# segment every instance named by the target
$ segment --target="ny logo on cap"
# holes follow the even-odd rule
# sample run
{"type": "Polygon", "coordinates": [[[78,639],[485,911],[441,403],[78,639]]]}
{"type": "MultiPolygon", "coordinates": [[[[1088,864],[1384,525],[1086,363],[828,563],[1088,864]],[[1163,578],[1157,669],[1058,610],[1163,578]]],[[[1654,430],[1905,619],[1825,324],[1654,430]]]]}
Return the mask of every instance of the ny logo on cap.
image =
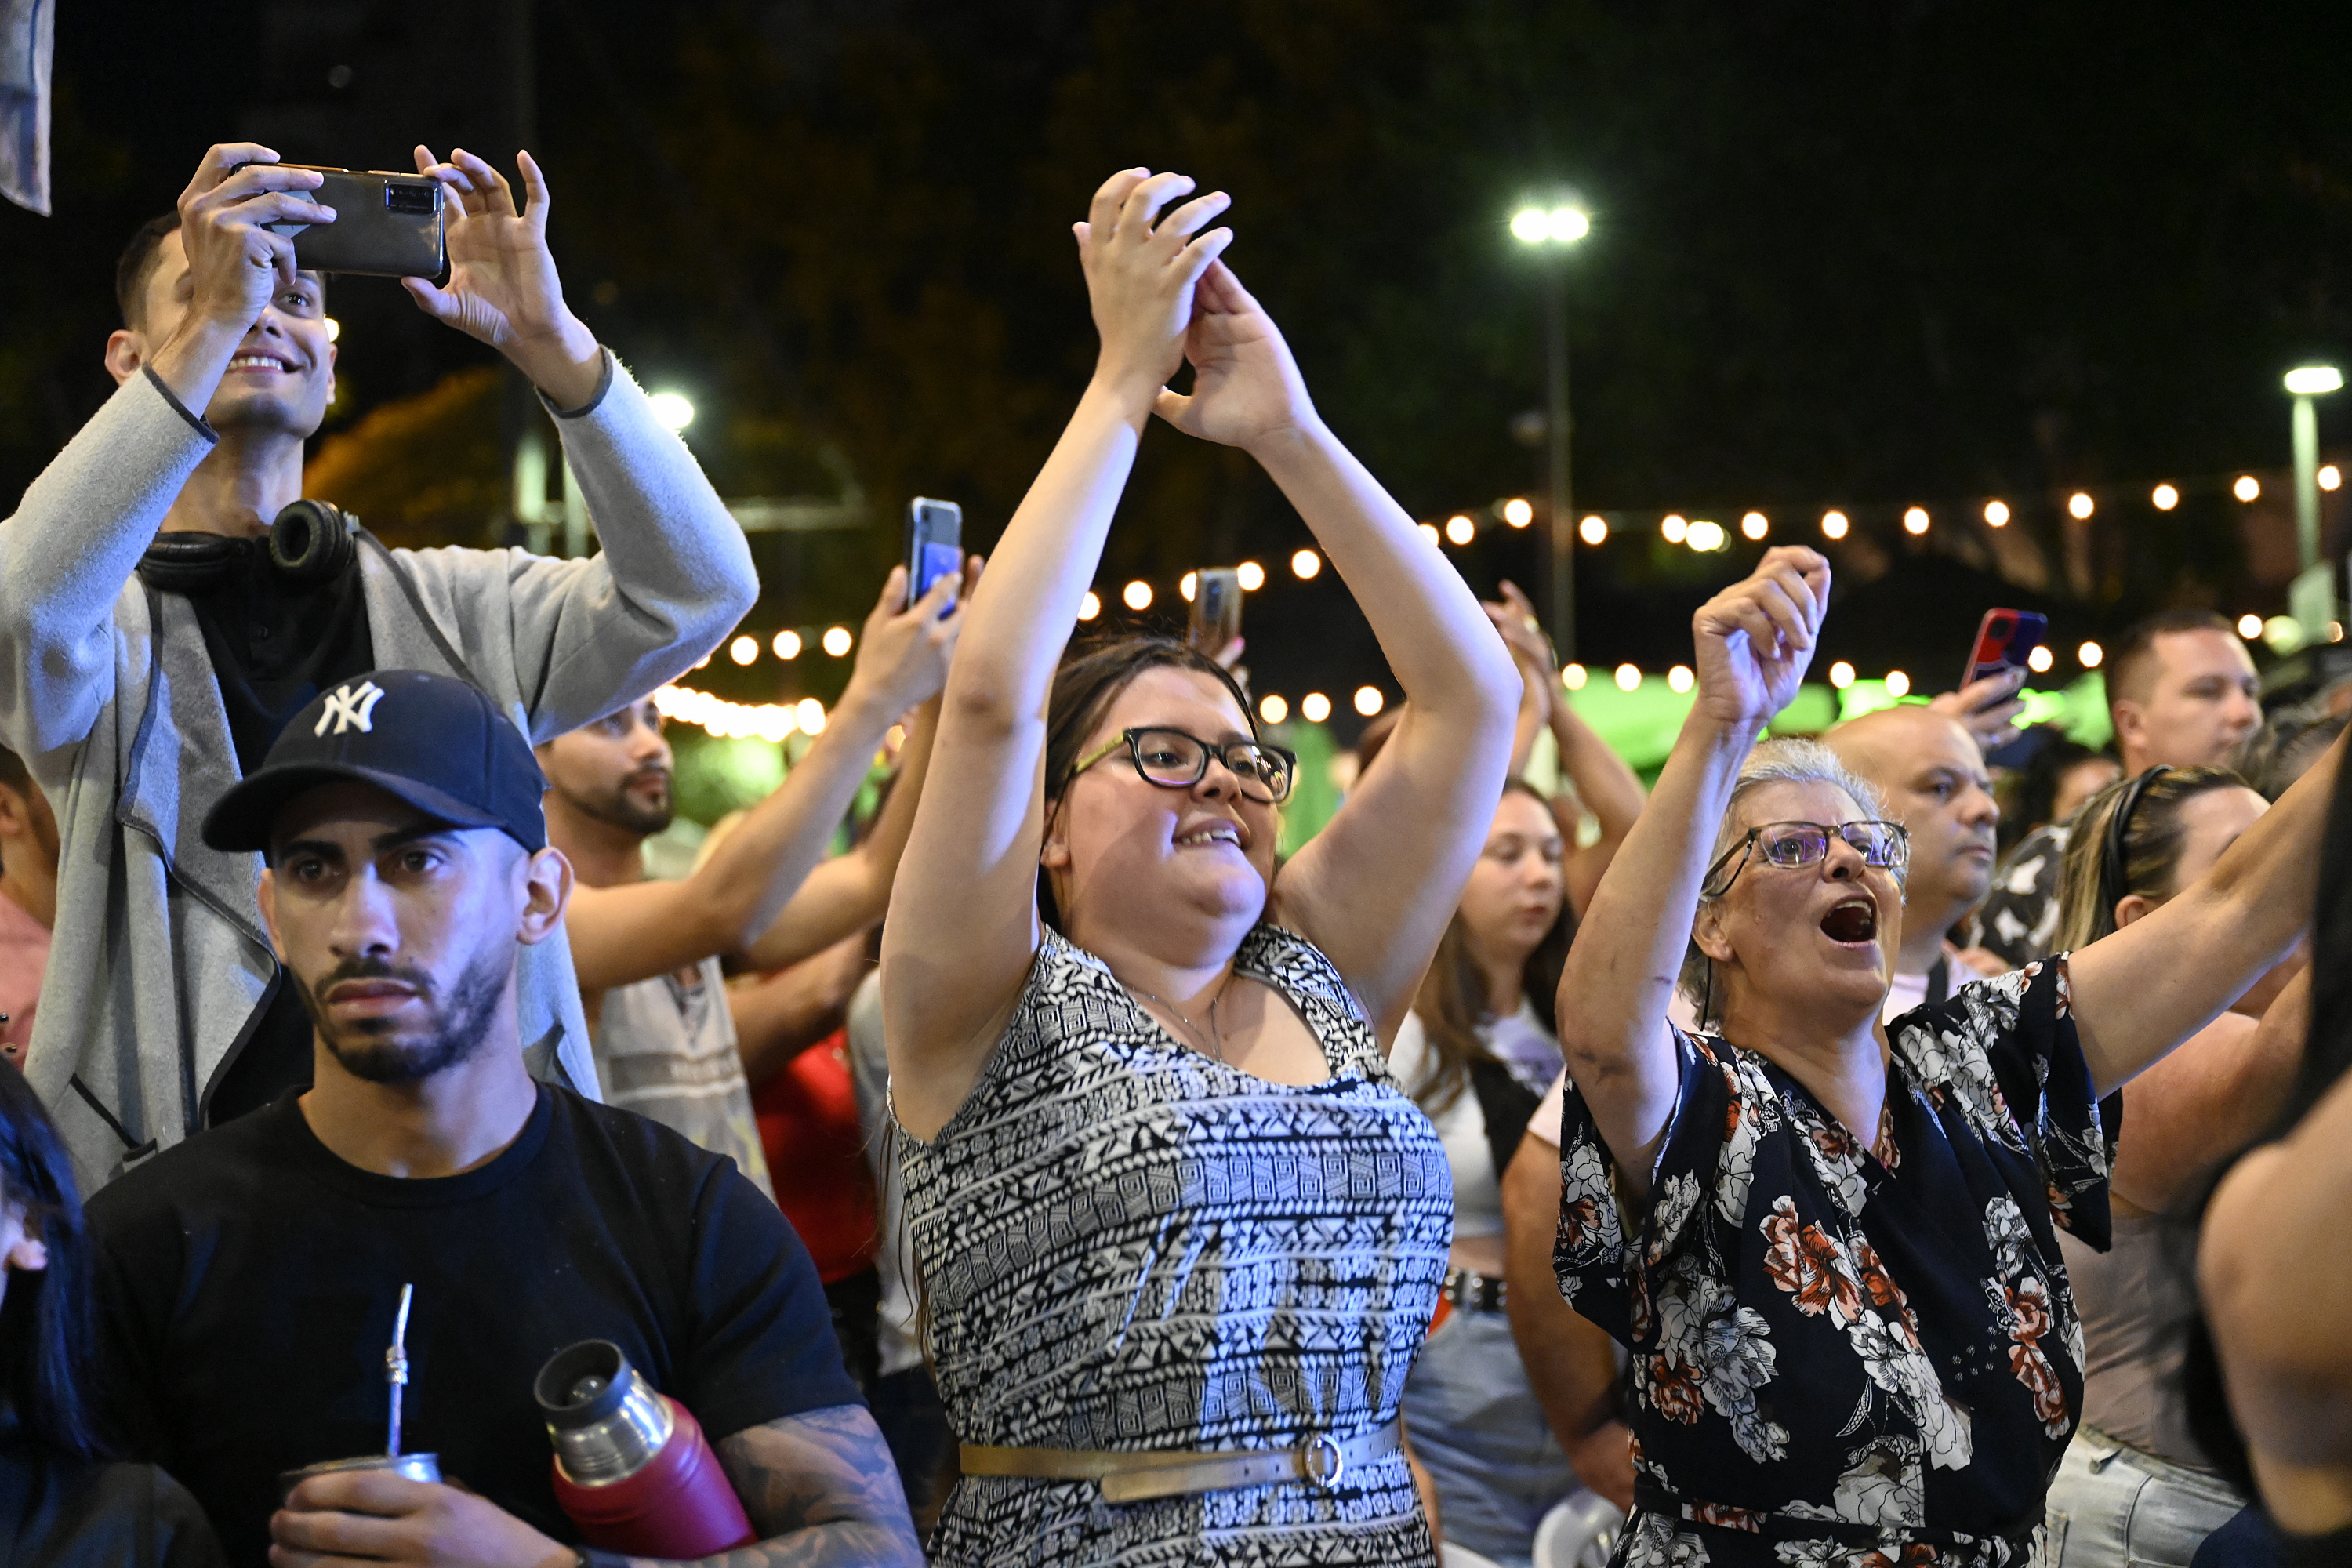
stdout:
{"type": "Polygon", "coordinates": [[[385,693],[371,680],[366,680],[355,689],[346,684],[327,696],[325,708],[314,730],[314,736],[327,736],[329,722],[333,722],[333,734],[340,735],[355,727],[362,732],[372,732],[372,713],[385,693]]]}

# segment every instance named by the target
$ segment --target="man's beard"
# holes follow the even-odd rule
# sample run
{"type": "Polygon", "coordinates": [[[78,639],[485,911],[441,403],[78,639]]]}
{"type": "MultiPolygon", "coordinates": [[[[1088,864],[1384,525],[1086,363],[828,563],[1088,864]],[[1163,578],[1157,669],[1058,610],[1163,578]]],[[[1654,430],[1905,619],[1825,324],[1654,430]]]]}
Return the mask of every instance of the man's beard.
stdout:
{"type": "Polygon", "coordinates": [[[608,793],[593,796],[562,790],[567,804],[592,818],[643,837],[660,834],[671,825],[675,811],[672,774],[666,769],[650,769],[630,775],[608,793]],[[655,804],[645,805],[630,792],[632,784],[657,777],[661,786],[655,804]]]}
{"type": "Polygon", "coordinates": [[[314,986],[297,978],[320,1041],[346,1071],[370,1083],[394,1085],[420,1082],[469,1060],[488,1041],[488,1024],[512,972],[513,952],[494,946],[480,952],[459,976],[445,1005],[433,1006],[434,984],[417,971],[398,969],[380,960],[358,960],[340,966],[314,986]],[[343,1038],[331,1029],[318,1000],[320,993],[341,982],[361,979],[394,979],[415,986],[429,1008],[423,1030],[404,1039],[377,1033],[394,1024],[390,1019],[364,1021],[351,1026],[343,1038]]]}

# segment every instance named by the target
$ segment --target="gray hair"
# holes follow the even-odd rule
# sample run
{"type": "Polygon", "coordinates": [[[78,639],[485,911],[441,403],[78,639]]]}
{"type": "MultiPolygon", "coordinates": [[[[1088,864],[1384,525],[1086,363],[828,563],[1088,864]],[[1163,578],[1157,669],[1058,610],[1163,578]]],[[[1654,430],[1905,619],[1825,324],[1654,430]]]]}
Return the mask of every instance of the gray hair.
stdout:
{"type": "MultiPolygon", "coordinates": [[[[1827,784],[1844,792],[1866,818],[1884,818],[1886,809],[1880,791],[1847,766],[1829,747],[1814,740],[1779,737],[1758,744],[1744,762],[1728,799],[1708,858],[1710,868],[1738,843],[1751,826],[1742,805],[1755,792],[1771,784],[1827,784]]],[[[1701,1014],[1704,1025],[1710,1000],[1711,963],[1693,942],[1688,944],[1678,983],[1680,991],[1701,1014]]]]}

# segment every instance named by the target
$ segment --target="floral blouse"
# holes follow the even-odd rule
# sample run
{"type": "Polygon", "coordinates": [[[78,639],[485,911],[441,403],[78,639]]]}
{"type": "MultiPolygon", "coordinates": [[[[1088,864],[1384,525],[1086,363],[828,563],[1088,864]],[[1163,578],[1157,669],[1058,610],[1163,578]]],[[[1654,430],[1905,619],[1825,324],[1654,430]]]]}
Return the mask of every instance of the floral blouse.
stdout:
{"type": "Polygon", "coordinates": [[[1563,1210],[1554,1261],[1564,1294],[1630,1350],[1636,1502],[1621,1560],[1630,1565],[1772,1564],[1821,1568],[1994,1568],[2026,1563],[2044,1496],[2080,1410],[2084,1342],[2053,1225],[2103,1250],[2108,1243],[2108,1144],[2071,1015],[2063,958],[1970,985],[1887,1026],[1893,1053],[1877,1139],[1865,1150],[1797,1080],[1762,1057],[1717,1037],[1676,1034],[1682,1082],[1644,1204],[1620,1207],[1609,1152],[1572,1084],[1563,1116],[1563,1210]]]}

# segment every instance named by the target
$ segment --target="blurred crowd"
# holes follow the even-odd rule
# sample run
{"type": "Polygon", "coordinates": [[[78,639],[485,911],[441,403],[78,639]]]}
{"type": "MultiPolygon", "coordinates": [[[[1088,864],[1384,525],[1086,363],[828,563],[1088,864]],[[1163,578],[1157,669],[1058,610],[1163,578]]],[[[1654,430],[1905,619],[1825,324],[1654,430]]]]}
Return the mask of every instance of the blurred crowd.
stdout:
{"type": "Polygon", "coordinates": [[[2352,816],[2338,773],[2352,680],[2272,702],[2234,627],[2201,608],[2151,616],[2108,656],[2106,741],[2021,728],[2021,663],[1798,737],[1774,731],[1833,606],[1828,561],[1782,547],[1694,615],[1695,703],[1664,769],[1647,782],[1580,719],[1530,601],[1508,582],[1482,601],[1320,420],[1273,321],[1223,260],[1228,199],[1169,173],[1113,175],[1075,232],[1102,353],[1066,432],[988,559],[909,560],[879,586],[846,691],[772,795],[711,826],[684,876],[650,877],[646,847],[676,816],[676,762],[653,696],[731,633],[760,591],[740,532],[621,363],[563,303],[539,171],[416,151],[449,204],[447,280],[406,280],[420,309],[494,347],[534,383],[597,525],[597,554],[390,550],[300,481],[336,369],[324,293],[280,229],[331,222],[311,172],[228,144],[122,256],[112,398],[0,523],[0,1538],[16,1563],[1313,1563],[2105,1565],[2352,1562],[2352,816]],[[1284,490],[1370,620],[1406,700],[1365,731],[1340,810],[1302,847],[1275,851],[1298,760],[1259,726],[1232,629],[1071,639],[1137,446],[1152,422],[1247,452],[1284,490]],[[551,1357],[593,1341],[650,1390],[648,1451],[698,1453],[733,1524],[689,1549],[683,1502],[565,1444],[605,1384],[547,1385],[551,1357]]]}

